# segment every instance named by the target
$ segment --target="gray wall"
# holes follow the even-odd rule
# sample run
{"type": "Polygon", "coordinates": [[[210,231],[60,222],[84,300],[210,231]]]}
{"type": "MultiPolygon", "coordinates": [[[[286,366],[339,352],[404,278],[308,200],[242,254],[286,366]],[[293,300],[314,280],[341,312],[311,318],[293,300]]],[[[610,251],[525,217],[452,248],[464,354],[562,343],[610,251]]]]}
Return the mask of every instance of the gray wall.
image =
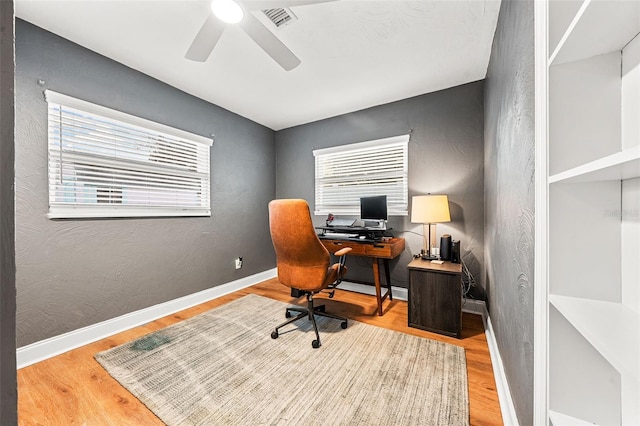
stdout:
{"type": "Polygon", "coordinates": [[[486,80],[485,105],[485,191],[486,280],[491,320],[520,424],[528,425],[533,423],[533,347],[534,297],[533,291],[534,253],[534,55],[533,0],[503,0],[501,8],[486,80]]]}
{"type": "MultiPolygon", "coordinates": [[[[322,148],[404,134],[411,132],[409,147],[409,196],[430,193],[441,193],[449,195],[452,222],[437,225],[437,234],[448,233],[455,239],[461,240],[463,258],[480,284],[480,265],[484,263],[483,136],[483,82],[480,81],[304,125],[282,130],[276,133],[276,185],[278,198],[304,198],[314,208],[314,164],[313,149],[322,148]]],[[[412,254],[419,253],[422,247],[422,225],[410,223],[410,217],[390,217],[388,224],[396,235],[407,239],[407,248],[401,257],[392,263],[392,281],[394,285],[407,287],[407,266],[412,254]]],[[[370,259],[352,257],[348,262],[350,277],[371,281],[370,259]]],[[[326,217],[313,217],[316,225],[322,225],[326,217]]]]}
{"type": "Polygon", "coordinates": [[[275,133],[271,130],[178,90],[18,19],[16,23],[16,238],[18,347],[273,268],[275,261],[268,229],[267,203],[275,197],[275,133]],[[174,218],[52,221],[46,218],[48,206],[47,173],[47,108],[42,93],[46,88],[205,136],[216,134],[211,153],[212,189],[212,216],[205,218],[174,218]],[[238,255],[244,258],[243,268],[236,272],[233,259],[238,255]]]}
{"type": "Polygon", "coordinates": [[[17,424],[16,358],[16,331],[15,327],[16,315],[15,267],[14,238],[15,234],[14,223],[14,73],[14,55],[13,38],[14,32],[13,9],[13,1],[0,1],[0,424],[9,426],[17,424]]]}

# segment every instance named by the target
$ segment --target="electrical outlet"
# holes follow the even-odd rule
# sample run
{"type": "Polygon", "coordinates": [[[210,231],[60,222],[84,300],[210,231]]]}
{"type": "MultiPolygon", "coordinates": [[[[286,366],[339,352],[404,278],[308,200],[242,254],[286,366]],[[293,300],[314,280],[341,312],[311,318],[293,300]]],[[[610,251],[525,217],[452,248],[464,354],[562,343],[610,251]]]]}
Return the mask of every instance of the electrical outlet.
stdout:
{"type": "Polygon", "coordinates": [[[239,257],[235,259],[235,268],[237,269],[241,269],[242,267],[242,261],[243,263],[242,257],[239,257]]]}

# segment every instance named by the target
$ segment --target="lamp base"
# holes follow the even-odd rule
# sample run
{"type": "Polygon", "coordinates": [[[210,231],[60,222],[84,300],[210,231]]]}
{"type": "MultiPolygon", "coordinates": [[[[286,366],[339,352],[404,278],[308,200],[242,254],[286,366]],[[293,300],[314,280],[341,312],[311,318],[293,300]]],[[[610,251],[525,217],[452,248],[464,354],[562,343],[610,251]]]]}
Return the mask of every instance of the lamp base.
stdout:
{"type": "Polygon", "coordinates": [[[431,256],[426,254],[422,254],[424,255],[421,255],[421,259],[424,260],[437,260],[440,259],[436,256],[431,256]]]}

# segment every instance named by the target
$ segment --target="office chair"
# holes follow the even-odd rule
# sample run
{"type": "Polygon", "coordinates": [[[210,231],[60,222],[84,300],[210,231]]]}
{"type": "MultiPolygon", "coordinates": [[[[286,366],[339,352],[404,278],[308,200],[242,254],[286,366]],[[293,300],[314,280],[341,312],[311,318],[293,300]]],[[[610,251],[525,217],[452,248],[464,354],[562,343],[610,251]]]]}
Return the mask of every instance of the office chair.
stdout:
{"type": "Polygon", "coordinates": [[[292,289],[292,295],[306,295],[307,301],[307,308],[299,307],[290,307],[286,309],[285,315],[288,320],[277,326],[270,336],[274,339],[278,338],[279,334],[278,330],[289,324],[306,317],[312,322],[316,337],[312,342],[312,348],[318,348],[321,344],[315,315],[342,320],[341,327],[347,329],[347,319],[325,312],[325,305],[314,306],[313,296],[321,291],[334,288],[346,273],[345,256],[352,249],[348,247],[333,253],[340,258],[334,265],[330,265],[331,258],[329,253],[317,236],[311,219],[309,207],[305,200],[297,199],[272,200],[269,204],[269,221],[272,240],[276,253],[279,282],[292,289]],[[291,312],[298,312],[297,316],[291,318],[291,312]]]}

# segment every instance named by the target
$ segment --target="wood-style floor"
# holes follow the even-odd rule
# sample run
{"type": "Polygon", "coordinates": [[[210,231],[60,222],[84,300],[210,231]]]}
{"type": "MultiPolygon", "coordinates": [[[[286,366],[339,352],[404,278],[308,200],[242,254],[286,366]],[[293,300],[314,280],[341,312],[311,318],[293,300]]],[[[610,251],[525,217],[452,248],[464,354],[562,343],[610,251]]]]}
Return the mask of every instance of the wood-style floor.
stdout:
{"type": "MultiPolygon", "coordinates": [[[[132,340],[248,294],[253,293],[286,302],[296,303],[297,299],[292,299],[287,288],[272,279],[127,331],[118,334],[22,369],[18,371],[18,412],[20,425],[87,425],[163,425],[161,421],[140,402],[109,375],[93,358],[96,353],[132,340]]],[[[463,314],[462,340],[407,327],[407,303],[403,301],[385,301],[383,316],[375,315],[376,308],[375,297],[348,291],[337,290],[334,299],[326,300],[327,310],[355,320],[390,329],[458,345],[465,348],[467,360],[471,425],[502,425],[502,420],[489,352],[480,315],[463,314]]]]}

